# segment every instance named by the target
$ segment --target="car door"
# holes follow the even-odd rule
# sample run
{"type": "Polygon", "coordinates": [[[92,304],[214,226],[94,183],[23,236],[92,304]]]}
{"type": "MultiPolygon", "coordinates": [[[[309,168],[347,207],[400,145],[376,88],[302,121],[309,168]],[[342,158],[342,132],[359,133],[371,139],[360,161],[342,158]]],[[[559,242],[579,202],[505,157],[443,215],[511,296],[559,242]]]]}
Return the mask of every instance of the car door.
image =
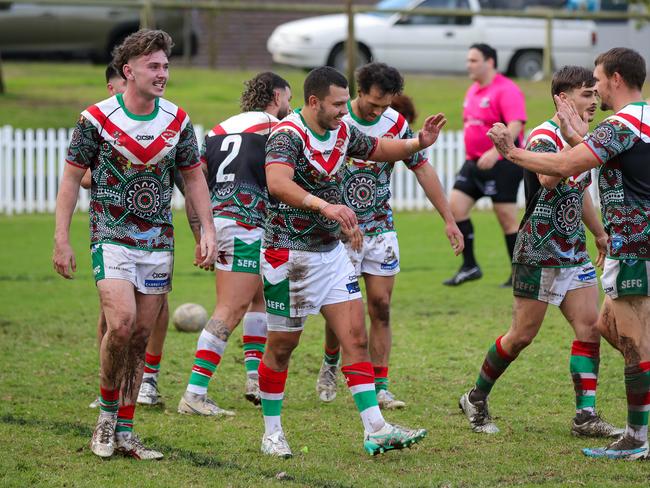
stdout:
{"type": "Polygon", "coordinates": [[[456,72],[465,70],[465,54],[472,38],[472,17],[461,17],[431,16],[418,14],[418,10],[424,8],[449,9],[469,9],[468,0],[423,0],[407,15],[397,16],[392,26],[388,29],[386,37],[382,43],[384,48],[378,54],[377,58],[399,69],[414,71],[456,72]]]}

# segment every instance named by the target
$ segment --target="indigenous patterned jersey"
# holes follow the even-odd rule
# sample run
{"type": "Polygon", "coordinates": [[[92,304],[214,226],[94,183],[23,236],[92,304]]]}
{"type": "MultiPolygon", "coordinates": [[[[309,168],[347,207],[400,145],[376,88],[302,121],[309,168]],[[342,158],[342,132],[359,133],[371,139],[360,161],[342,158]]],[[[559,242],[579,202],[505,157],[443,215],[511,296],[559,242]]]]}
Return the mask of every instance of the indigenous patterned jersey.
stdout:
{"type": "Polygon", "coordinates": [[[208,167],[208,177],[214,217],[227,218],[258,227],[263,227],[266,204],[268,197],[264,167],[265,145],[269,134],[278,121],[276,117],[264,112],[245,112],[230,118],[216,126],[206,136],[202,149],[201,159],[208,167]]]}
{"type": "Polygon", "coordinates": [[[185,170],[197,167],[200,163],[196,139],[192,125],[186,113],[177,106],[162,98],[156,100],[155,109],[151,114],[144,116],[131,114],[124,105],[121,93],[86,109],[82,114],[73,133],[66,160],[70,164],[82,168],[91,168],[92,172],[90,211],[90,225],[91,243],[112,243],[147,250],[174,250],[172,217],[170,205],[172,193],[172,173],[175,167],[185,170]]]}
{"type": "MultiPolygon", "coordinates": [[[[373,235],[394,230],[392,210],[389,204],[391,175],[394,167],[393,163],[370,163],[350,157],[342,169],[343,202],[354,210],[358,219],[360,228],[365,235],[373,235]]],[[[350,105],[348,105],[349,113],[342,119],[350,125],[355,127],[365,134],[374,137],[396,138],[405,139],[412,138],[413,134],[404,117],[395,110],[389,107],[385,112],[372,122],[368,122],[355,116],[350,105]]],[[[409,169],[413,170],[428,162],[422,153],[417,153],[404,162],[409,169]]]]}
{"type": "Polygon", "coordinates": [[[613,115],[607,118],[596,127],[585,143],[602,164],[600,168],[598,182],[601,200],[601,207],[604,226],[610,237],[608,245],[608,257],[615,259],[635,259],[650,260],[650,167],[650,107],[643,102],[629,104],[613,115]]]}
{"type": "MultiPolygon", "coordinates": [[[[586,250],[585,230],[582,221],[583,193],[591,182],[591,172],[587,171],[579,175],[562,179],[553,190],[548,190],[539,185],[536,191],[529,199],[517,238],[513,255],[513,263],[544,267],[569,267],[578,266],[590,260],[586,250]]],[[[532,130],[527,142],[527,150],[538,152],[560,152],[567,144],[561,136],[559,127],[550,119],[532,130]]]]}
{"type": "MultiPolygon", "coordinates": [[[[338,128],[327,132],[322,136],[314,133],[310,130],[299,112],[294,112],[281,121],[272,132],[266,145],[266,165],[275,164],[285,164],[295,169],[293,181],[309,192],[331,203],[341,204],[341,179],[340,170],[347,156],[367,161],[379,142],[376,138],[367,136],[343,120],[338,128]]],[[[327,219],[318,213],[291,207],[271,197],[267,209],[264,246],[268,248],[285,248],[304,251],[323,252],[333,249],[338,243],[340,231],[339,224],[335,221],[327,219]]]]}

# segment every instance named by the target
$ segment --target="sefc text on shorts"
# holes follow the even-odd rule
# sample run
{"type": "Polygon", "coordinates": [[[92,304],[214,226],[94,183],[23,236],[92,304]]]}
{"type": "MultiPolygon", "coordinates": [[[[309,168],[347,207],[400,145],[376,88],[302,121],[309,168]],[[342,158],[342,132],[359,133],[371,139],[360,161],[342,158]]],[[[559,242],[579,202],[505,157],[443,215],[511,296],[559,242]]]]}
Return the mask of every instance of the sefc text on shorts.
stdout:
{"type": "Polygon", "coordinates": [[[523,177],[523,169],[509,161],[502,159],[497,161],[494,167],[488,170],[482,170],[477,167],[476,161],[472,160],[466,160],[456,177],[453,188],[462,192],[469,196],[476,201],[485,196],[490,197],[494,203],[516,203],[519,187],[523,177]]]}
{"type": "Polygon", "coordinates": [[[648,284],[650,280],[650,261],[630,259],[620,260],[616,259],[606,258],[603,273],[601,280],[604,292],[613,299],[623,296],[650,296],[648,284]]]}
{"type": "Polygon", "coordinates": [[[513,263],[513,292],[514,296],[529,298],[559,306],[569,291],[597,285],[596,270],[591,262],[587,262],[581,265],[572,267],[539,267],[513,263]]]}
{"type": "Polygon", "coordinates": [[[119,279],[131,282],[139,293],[146,294],[164,294],[171,291],[171,287],[173,268],[173,251],[151,251],[131,248],[121,245],[105,243],[98,243],[91,246],[91,253],[93,272],[96,283],[104,279],[119,279]]]}
{"type": "Polygon", "coordinates": [[[262,251],[262,271],[264,279],[264,290],[269,330],[283,331],[292,330],[301,330],[307,315],[318,314],[322,306],[362,298],[357,277],[343,244],[339,242],[333,250],[325,252],[296,251],[287,249],[267,248],[262,251]]]}
{"type": "Polygon", "coordinates": [[[262,228],[244,224],[232,219],[222,218],[214,218],[216,234],[216,244],[217,256],[215,264],[216,269],[233,272],[242,272],[256,274],[261,274],[260,261],[261,243],[265,232],[262,228]]]}

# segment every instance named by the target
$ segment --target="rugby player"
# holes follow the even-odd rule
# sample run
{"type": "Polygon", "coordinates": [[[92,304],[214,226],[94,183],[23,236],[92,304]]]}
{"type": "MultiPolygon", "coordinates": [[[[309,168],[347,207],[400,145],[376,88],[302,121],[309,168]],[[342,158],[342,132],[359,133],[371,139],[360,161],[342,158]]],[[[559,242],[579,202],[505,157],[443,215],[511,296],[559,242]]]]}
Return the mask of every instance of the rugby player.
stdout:
{"type": "Polygon", "coordinates": [[[202,265],[207,266],[213,261],[215,233],[210,213],[209,193],[201,169],[194,130],[188,117],[182,109],[162,98],[168,79],[168,60],[173,41],[166,32],[155,30],[140,30],[126,38],[114,52],[113,64],[127,81],[125,92],[91,106],[82,113],[72,136],[57,200],[53,264],[58,273],[69,280],[76,269],[74,253],[69,242],[69,228],[83,174],[90,166],[93,180],[90,207],[92,265],[103,311],[106,317],[107,329],[101,344],[100,413],[91,441],[91,451],[101,457],[110,457],[114,452],[140,459],[161,459],[163,454],[145,446],[133,432],[133,414],[143,370],[148,336],[162,306],[165,294],[170,291],[173,262],[173,231],[170,203],[172,190],[171,171],[175,166],[182,170],[188,193],[202,224],[202,265]]]}
{"type": "MultiPolygon", "coordinates": [[[[526,212],[520,226],[513,257],[513,277],[514,311],[511,328],[489,349],[474,388],[461,397],[459,404],[475,432],[494,433],[500,431],[489,416],[488,397],[496,381],[509,365],[533,341],[541,327],[548,305],[557,305],[574,330],[575,336],[571,349],[570,366],[576,397],[576,408],[571,430],[574,435],[616,437],[624,433],[603,420],[596,412],[596,391],[600,358],[600,335],[598,331],[598,296],[596,272],[587,252],[583,220],[594,236],[601,260],[606,252],[607,236],[598,218],[587,189],[591,182],[591,172],[589,170],[564,178],[539,175],[526,171],[527,195],[528,199],[526,212]]],[[[564,102],[573,104],[583,123],[583,137],[597,109],[596,81],[591,71],[583,67],[565,66],[553,75],[550,94],[564,102]]],[[[527,142],[526,150],[542,153],[558,153],[571,146],[562,136],[558,113],[532,130],[527,142]]]]}
{"type": "Polygon", "coordinates": [[[287,81],[272,72],[263,72],[248,81],[241,98],[241,113],[218,124],[207,134],[202,150],[202,164],[210,186],[214,222],[217,234],[216,288],[217,304],[210,319],[199,337],[191,374],[187,388],[178,405],[178,413],[214,416],[235,414],[221,408],[207,396],[208,384],[223,356],[230,335],[243,317],[243,338],[247,376],[245,397],[256,405],[260,403],[257,371],[266,343],[266,318],[260,264],[260,252],[264,231],[263,227],[266,204],[268,197],[264,167],[264,151],[267,138],[275,124],[290,112],[291,89],[287,81]]]}
{"type": "Polygon", "coordinates": [[[288,458],[292,454],[283,432],[280,417],[289,361],[293,349],[297,346],[307,315],[322,313],[340,342],[343,353],[342,370],[361,416],[365,432],[364,447],[369,453],[375,454],[391,449],[401,449],[421,440],[427,434],[424,429],[411,430],[386,423],[377,404],[372,365],[368,354],[363,305],[357,276],[339,236],[341,230],[349,235],[359,233],[355,212],[341,203],[341,168],[347,156],[363,160],[396,161],[405,159],[434,143],[446,121],[442,113],[428,118],[417,138],[405,139],[378,138],[367,136],[342,119],[346,115],[349,96],[347,79],[332,67],[321,67],[310,72],[304,83],[304,107],[284,119],[272,132],[266,146],[266,175],[270,200],[266,215],[262,264],[268,328],[267,346],[259,370],[259,381],[265,427],[261,450],[266,454],[288,458]]]}
{"type": "MultiPolygon", "coordinates": [[[[391,175],[394,167],[393,163],[369,163],[363,160],[350,159],[341,168],[343,202],[355,212],[359,226],[364,236],[361,249],[353,250],[350,240],[346,244],[346,249],[358,276],[364,276],[368,314],[370,318],[369,351],[374,371],[379,408],[403,408],[406,402],[396,399],[388,389],[388,370],[392,339],[390,324],[390,304],[395,278],[400,269],[400,258],[398,242],[393,220],[393,213],[389,203],[391,175]]],[[[403,78],[397,70],[382,63],[370,63],[356,70],[358,97],[348,103],[348,113],[343,120],[367,136],[401,139],[410,139],[414,135],[404,117],[391,107],[393,97],[401,93],[403,88],[403,78]]],[[[423,153],[416,153],[403,161],[414,174],[427,197],[445,221],[445,232],[456,255],[462,251],[463,237],[454,220],[441,184],[435,171],[423,153]]],[[[340,354],[339,344],[334,333],[326,326],[325,354],[316,386],[320,400],[328,402],[336,397],[336,376],[340,354]]]]}
{"type": "MultiPolygon", "coordinates": [[[[156,406],[160,401],[160,396],[158,388],[158,378],[164,343],[168,327],[169,315],[167,295],[166,295],[159,315],[149,337],[145,354],[144,372],[137,399],[137,404],[156,406]]],[[[125,91],[127,81],[119,73],[111,63],[106,68],[105,75],[108,93],[112,96],[125,91]]],[[[99,347],[106,330],[106,320],[100,305],[100,312],[97,325],[97,338],[99,347]]],[[[80,186],[85,189],[90,189],[92,181],[91,177],[92,171],[88,168],[81,181],[80,186]]],[[[180,191],[184,194],[183,180],[178,171],[173,171],[174,181],[180,191]]],[[[99,408],[99,396],[89,404],[89,408],[99,408]]],[[[185,208],[189,212],[191,207],[188,201],[185,208]]]]}
{"type": "MultiPolygon", "coordinates": [[[[582,450],[586,456],[633,460],[648,458],[648,416],[650,409],[650,307],[648,269],[650,258],[650,173],[646,167],[650,158],[650,108],[642,99],[642,89],[646,74],[645,61],[636,51],[626,48],[614,48],[596,57],[594,75],[602,109],[616,112],[599,124],[585,141],[568,150],[553,154],[527,151],[515,147],[511,136],[502,124],[496,124],[488,134],[501,154],[522,167],[540,174],[565,178],[598,167],[600,168],[598,181],[604,226],[609,236],[602,280],[603,289],[611,300],[607,302],[613,314],[615,326],[607,331],[622,352],[625,364],[624,370],[628,412],[626,430],[621,438],[602,448],[582,450]]],[[[575,132],[566,138],[580,140],[580,135],[575,132]]]]}

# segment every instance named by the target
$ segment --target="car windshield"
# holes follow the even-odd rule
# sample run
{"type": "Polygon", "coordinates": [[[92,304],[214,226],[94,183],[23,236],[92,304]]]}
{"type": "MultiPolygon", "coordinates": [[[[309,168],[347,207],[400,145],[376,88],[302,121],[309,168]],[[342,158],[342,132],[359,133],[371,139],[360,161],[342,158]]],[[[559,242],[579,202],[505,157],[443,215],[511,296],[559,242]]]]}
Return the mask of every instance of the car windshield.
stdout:
{"type": "MultiPolygon", "coordinates": [[[[413,0],[381,0],[374,6],[379,10],[397,10],[406,9],[413,4],[418,3],[413,0]]],[[[371,15],[381,16],[383,17],[393,15],[392,13],[372,12],[367,13],[371,15]]]]}

